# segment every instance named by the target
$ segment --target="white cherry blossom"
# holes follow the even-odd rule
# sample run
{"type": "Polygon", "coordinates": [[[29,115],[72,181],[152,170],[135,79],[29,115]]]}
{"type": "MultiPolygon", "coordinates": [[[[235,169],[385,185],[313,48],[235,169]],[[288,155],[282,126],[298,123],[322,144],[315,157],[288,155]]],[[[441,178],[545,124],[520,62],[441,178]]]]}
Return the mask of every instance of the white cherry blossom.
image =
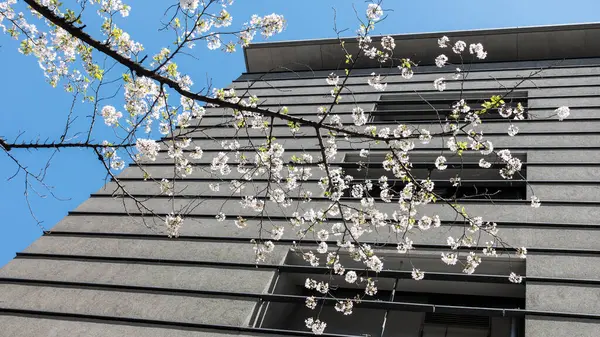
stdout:
{"type": "Polygon", "coordinates": [[[384,13],[380,5],[372,3],[368,5],[366,13],[367,17],[371,20],[375,21],[379,21],[382,17],[384,13]]]}
{"type": "Polygon", "coordinates": [[[448,60],[448,58],[446,55],[442,54],[435,58],[435,63],[437,67],[441,68],[445,66],[448,60]]]}
{"type": "Polygon", "coordinates": [[[561,121],[565,119],[570,115],[570,111],[569,107],[565,106],[561,106],[555,110],[556,115],[557,115],[559,120],[561,121]]]}
{"type": "Polygon", "coordinates": [[[442,37],[438,39],[438,46],[441,48],[446,48],[448,47],[447,43],[450,41],[448,37],[446,36],[442,36],[442,37]]]}
{"type": "Polygon", "coordinates": [[[446,84],[445,79],[446,78],[442,77],[435,80],[434,79],[433,85],[435,89],[439,91],[444,91],[446,88],[446,84]]]}

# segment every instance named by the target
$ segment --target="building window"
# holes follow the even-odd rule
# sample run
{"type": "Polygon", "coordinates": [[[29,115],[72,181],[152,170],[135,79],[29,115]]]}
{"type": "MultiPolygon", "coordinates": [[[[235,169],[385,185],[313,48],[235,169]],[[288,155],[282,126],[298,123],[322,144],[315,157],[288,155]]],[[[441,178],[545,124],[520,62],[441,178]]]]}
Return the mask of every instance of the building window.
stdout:
{"type": "MultiPolygon", "coordinates": [[[[442,92],[436,93],[410,94],[390,94],[382,95],[371,114],[371,122],[397,122],[445,120],[450,114],[452,110],[452,106],[460,99],[464,99],[472,109],[478,109],[485,100],[489,100],[492,95],[502,95],[507,106],[516,107],[519,102],[523,107],[527,108],[527,91],[514,91],[506,95],[496,92],[488,92],[484,93],[467,91],[462,93],[450,93],[442,92]]],[[[498,113],[487,113],[480,116],[481,119],[503,119],[498,113]]],[[[527,118],[526,111],[523,118],[527,118]]]]}
{"type": "MultiPolygon", "coordinates": [[[[361,303],[355,304],[352,315],[344,315],[334,309],[335,301],[321,303],[314,309],[307,308],[303,300],[309,296],[324,296],[304,287],[304,281],[309,277],[318,281],[327,281],[340,287],[330,289],[327,298],[346,299],[354,298],[358,294],[364,295],[364,289],[359,287],[343,287],[347,285],[339,276],[329,274],[326,270],[320,273],[295,271],[282,271],[274,281],[272,288],[274,294],[289,295],[296,300],[265,302],[258,310],[256,326],[293,331],[308,331],[304,322],[306,318],[317,317],[328,324],[325,333],[358,336],[455,337],[523,337],[522,330],[523,320],[506,317],[490,316],[483,308],[524,309],[525,286],[521,284],[510,284],[506,279],[505,275],[510,268],[515,268],[524,273],[524,262],[519,261],[517,265],[507,259],[498,258],[487,262],[477,273],[488,275],[499,275],[503,281],[496,283],[474,281],[469,275],[463,275],[466,282],[437,280],[428,280],[416,281],[404,278],[381,277],[377,279],[378,291],[375,296],[364,296],[361,303]],[[440,312],[426,312],[429,310],[400,310],[392,308],[393,303],[404,304],[417,304],[419,308],[437,306],[440,312]],[[461,307],[454,312],[446,306],[461,307]]],[[[440,263],[438,254],[432,252],[408,259],[397,254],[381,255],[385,257],[387,268],[400,271],[409,270],[410,262],[423,266],[428,272],[453,273],[460,275],[460,270],[440,263]]],[[[305,265],[301,257],[291,252],[286,259],[285,266],[305,265]]],[[[347,260],[348,269],[360,266],[347,260]]]]}
{"type": "Polygon", "coordinates": [[[450,337],[457,336],[477,336],[486,337],[491,335],[491,319],[488,317],[456,314],[436,313],[426,313],[420,332],[420,335],[424,337],[431,336],[445,336],[450,337]]]}
{"type": "MultiPolygon", "coordinates": [[[[435,169],[434,162],[439,154],[410,153],[411,161],[413,165],[411,172],[418,179],[431,179],[435,184],[434,192],[444,198],[471,199],[503,199],[522,200],[526,199],[526,166],[520,171],[521,177],[516,176],[511,181],[501,177],[499,168],[506,165],[492,155],[483,156],[478,153],[465,153],[461,156],[446,156],[448,168],[442,171],[435,169]],[[492,164],[492,168],[484,169],[478,166],[480,158],[484,158],[492,164]],[[460,181],[454,185],[450,178],[460,177],[460,181]]],[[[350,188],[346,190],[346,198],[351,196],[353,184],[363,184],[367,180],[371,180],[374,188],[368,192],[369,196],[377,198],[382,191],[377,181],[381,176],[387,176],[389,187],[397,196],[406,184],[393,176],[390,171],[385,171],[380,165],[385,159],[385,154],[371,154],[366,159],[356,154],[347,154],[344,159],[344,163],[353,164],[346,167],[345,172],[355,178],[351,183],[350,188]]],[[[513,152],[513,156],[526,163],[526,153],[513,152]]]]}

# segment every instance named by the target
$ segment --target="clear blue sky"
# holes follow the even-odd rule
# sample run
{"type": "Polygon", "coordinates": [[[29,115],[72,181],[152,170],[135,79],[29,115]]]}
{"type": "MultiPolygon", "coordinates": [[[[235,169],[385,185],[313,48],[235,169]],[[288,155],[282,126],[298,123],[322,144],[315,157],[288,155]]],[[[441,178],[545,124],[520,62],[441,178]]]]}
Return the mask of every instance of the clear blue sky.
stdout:
{"type": "MultiPolygon", "coordinates": [[[[430,0],[420,1],[386,0],[383,7],[392,10],[389,19],[379,25],[376,34],[390,34],[557,24],[577,23],[600,21],[600,0],[430,0]]],[[[0,39],[0,59],[2,63],[2,81],[0,95],[3,104],[0,110],[0,135],[11,140],[23,130],[22,140],[29,140],[36,137],[55,139],[64,127],[64,116],[72,102],[62,89],[53,89],[45,83],[41,71],[33,58],[23,56],[16,51],[16,43],[2,35],[0,39]]],[[[333,7],[338,11],[338,28],[350,28],[348,35],[357,27],[352,4],[363,14],[366,3],[359,0],[237,0],[231,10],[235,23],[243,22],[254,13],[262,15],[274,12],[285,15],[288,23],[286,30],[271,41],[335,37],[332,29],[333,7]]],[[[43,199],[32,196],[32,206],[37,217],[44,222],[45,229],[49,229],[103,185],[105,174],[92,153],[80,150],[70,150],[56,154],[48,171],[46,184],[54,186],[56,195],[70,200],[60,201],[50,197],[43,199]]],[[[0,238],[0,267],[6,263],[40,236],[42,232],[31,216],[23,195],[24,183],[23,176],[18,176],[10,182],[5,180],[15,172],[15,166],[0,152],[1,231],[0,238]]],[[[182,64],[185,73],[191,73],[199,86],[208,76],[216,87],[224,87],[244,71],[243,53],[239,52],[233,55],[204,50],[199,60],[189,60],[182,64]]],[[[126,0],[132,7],[131,15],[124,26],[134,39],[143,43],[151,55],[164,45],[156,42],[167,40],[157,38],[158,21],[167,5],[177,0],[126,0]]],[[[39,151],[30,153],[14,150],[14,154],[34,168],[46,162],[50,152],[39,151]]]]}

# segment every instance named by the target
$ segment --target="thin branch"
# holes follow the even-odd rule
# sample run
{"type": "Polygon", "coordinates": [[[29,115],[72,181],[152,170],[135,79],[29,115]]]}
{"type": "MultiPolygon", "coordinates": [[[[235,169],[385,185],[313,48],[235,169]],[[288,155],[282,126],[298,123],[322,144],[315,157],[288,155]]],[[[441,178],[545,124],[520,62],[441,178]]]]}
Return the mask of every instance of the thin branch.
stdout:
{"type": "Polygon", "coordinates": [[[114,148],[127,148],[135,146],[135,143],[130,143],[110,145],[103,144],[82,142],[74,143],[17,143],[6,143],[4,140],[0,139],[0,146],[2,146],[5,151],[9,151],[13,149],[52,149],[75,148],[102,149],[107,147],[114,148]]]}

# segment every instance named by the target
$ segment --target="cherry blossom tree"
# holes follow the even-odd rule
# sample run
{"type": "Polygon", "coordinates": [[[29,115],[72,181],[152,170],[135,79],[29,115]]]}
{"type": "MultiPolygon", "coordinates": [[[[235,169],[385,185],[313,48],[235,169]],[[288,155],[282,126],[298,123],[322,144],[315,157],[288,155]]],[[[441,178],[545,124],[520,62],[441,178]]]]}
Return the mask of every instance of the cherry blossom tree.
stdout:
{"type": "MultiPolygon", "coordinates": [[[[423,212],[423,206],[434,203],[444,204],[456,213],[455,225],[464,228],[464,235],[445,239],[449,250],[441,254],[441,263],[463,266],[463,273],[472,274],[485,259],[507,254],[515,258],[525,258],[527,250],[504,241],[496,223],[471,215],[456,193],[450,197],[437,194],[434,180],[414,174],[411,154],[422,145],[440,139],[444,141],[445,151],[432,163],[432,169],[441,171],[463,165],[449,156],[460,158],[468,153],[480,156],[479,165],[482,170],[498,170],[503,179],[524,179],[521,160],[506,149],[497,149],[481,130],[483,116],[496,113],[507,120],[507,135],[517,137],[519,129],[510,121],[524,119],[525,106],[508,104],[506,98],[527,79],[506,90],[504,94],[489,97],[480,107],[462,99],[455,102],[448,117],[438,114],[441,130],[417,129],[408,125],[378,128],[368,123],[368,113],[357,104],[352,111],[353,125],[344,125],[337,113],[337,106],[343,99],[352,101],[352,89],[346,84],[359,58],[378,60],[382,72],[373,72],[366,82],[375,91],[386,91],[389,69],[398,68],[403,79],[410,80],[419,62],[396,54],[394,38],[388,35],[374,40],[370,37],[387,14],[380,0],[358,9],[357,53],[350,53],[339,35],[340,48],[345,54],[344,67],[322,79],[331,89],[331,103],[314,111],[317,121],[296,116],[285,106],[275,109],[262,107],[263,101],[248,90],[238,91],[231,88],[194,89],[194,80],[178,68],[178,60],[185,55],[212,52],[232,53],[249,44],[258,36],[268,38],[283,31],[288,23],[278,14],[254,15],[236,29],[229,10],[234,0],[173,0],[166,5],[164,29],[172,31],[176,38],[159,50],[146,50],[141,42],[118,26],[133,9],[121,0],[0,0],[0,26],[7,37],[17,41],[19,52],[28,57],[35,57],[48,84],[75,95],[93,109],[88,130],[77,130],[83,135],[69,141],[62,135],[52,142],[20,142],[0,138],[0,148],[22,172],[28,187],[31,180],[44,184],[44,175],[31,172],[20,162],[19,151],[29,149],[59,149],[80,148],[92,151],[118,187],[114,194],[131,201],[137,211],[160,220],[169,237],[177,237],[197,199],[183,206],[172,201],[185,189],[185,177],[200,169],[195,163],[208,154],[192,140],[215,127],[202,122],[216,108],[224,109],[230,118],[222,124],[232,129],[232,140],[221,142],[222,150],[214,155],[207,170],[218,181],[209,185],[212,192],[224,188],[241,197],[241,207],[255,212],[260,221],[252,251],[257,263],[264,261],[287,230],[296,234],[297,242],[290,248],[311,265],[329,267],[331,275],[340,275],[343,283],[360,285],[364,290],[351,299],[338,299],[335,309],[345,315],[350,314],[361,298],[377,294],[377,274],[386,268],[376,249],[361,240],[364,234],[385,229],[395,234],[398,254],[410,256],[416,233],[440,230],[440,215],[423,212]],[[385,159],[376,163],[388,173],[373,181],[354,176],[335,165],[339,142],[353,142],[361,158],[369,158],[371,145],[385,146],[385,159]],[[170,214],[158,214],[143,199],[130,192],[117,176],[127,163],[137,166],[170,208],[170,214]],[[283,155],[291,153],[274,137],[274,125],[287,125],[292,136],[306,131],[314,136],[320,154],[316,157],[304,151],[295,150],[288,162],[283,155]],[[165,155],[174,169],[171,178],[154,177],[143,166],[165,155]],[[327,207],[310,207],[315,197],[305,183],[312,177],[316,178],[327,207]],[[287,227],[270,222],[269,216],[276,209],[290,215],[287,227]],[[91,133],[98,128],[110,128],[113,138],[94,141],[91,133]],[[99,97],[99,88],[108,86],[115,87],[119,97],[99,97]],[[364,264],[364,270],[346,269],[342,256],[364,264]],[[266,181],[266,186],[246,192],[258,176],[266,181]],[[98,26],[84,21],[91,11],[101,19],[98,26]],[[483,245],[476,243],[479,233],[485,233],[493,239],[483,245]],[[379,206],[391,203],[398,204],[393,213],[383,212],[379,206]],[[392,189],[388,177],[402,181],[402,189],[392,189]],[[261,134],[262,144],[252,144],[249,134],[261,134]],[[122,72],[117,80],[107,80],[116,71],[122,72]],[[302,241],[313,242],[312,246],[299,246],[302,241]],[[239,179],[228,178],[235,169],[239,179]],[[303,212],[296,211],[301,203],[303,212]]],[[[468,74],[464,66],[468,59],[486,59],[487,53],[483,44],[469,44],[439,36],[440,55],[433,60],[438,68],[453,67],[453,78],[440,77],[430,84],[437,90],[444,91],[449,82],[466,82],[468,74]],[[460,55],[461,64],[449,64],[450,54],[460,55]]],[[[333,297],[330,290],[336,284],[308,279],[304,285],[318,295],[306,298],[306,306],[315,309],[323,297],[333,297]]],[[[242,229],[248,227],[248,219],[215,209],[215,219],[220,222],[230,221],[242,229]]],[[[323,333],[327,325],[316,315],[306,319],[306,326],[316,334],[323,333]]],[[[427,271],[415,266],[410,274],[416,280],[427,278],[427,271]]],[[[561,121],[569,116],[569,107],[557,107],[555,115],[561,121]]],[[[506,282],[521,283],[521,276],[511,272],[506,282]]],[[[533,194],[530,206],[539,208],[542,202],[533,194]]],[[[450,178],[453,187],[460,188],[461,176],[450,178]]],[[[476,196],[489,196],[483,191],[476,196]]]]}

